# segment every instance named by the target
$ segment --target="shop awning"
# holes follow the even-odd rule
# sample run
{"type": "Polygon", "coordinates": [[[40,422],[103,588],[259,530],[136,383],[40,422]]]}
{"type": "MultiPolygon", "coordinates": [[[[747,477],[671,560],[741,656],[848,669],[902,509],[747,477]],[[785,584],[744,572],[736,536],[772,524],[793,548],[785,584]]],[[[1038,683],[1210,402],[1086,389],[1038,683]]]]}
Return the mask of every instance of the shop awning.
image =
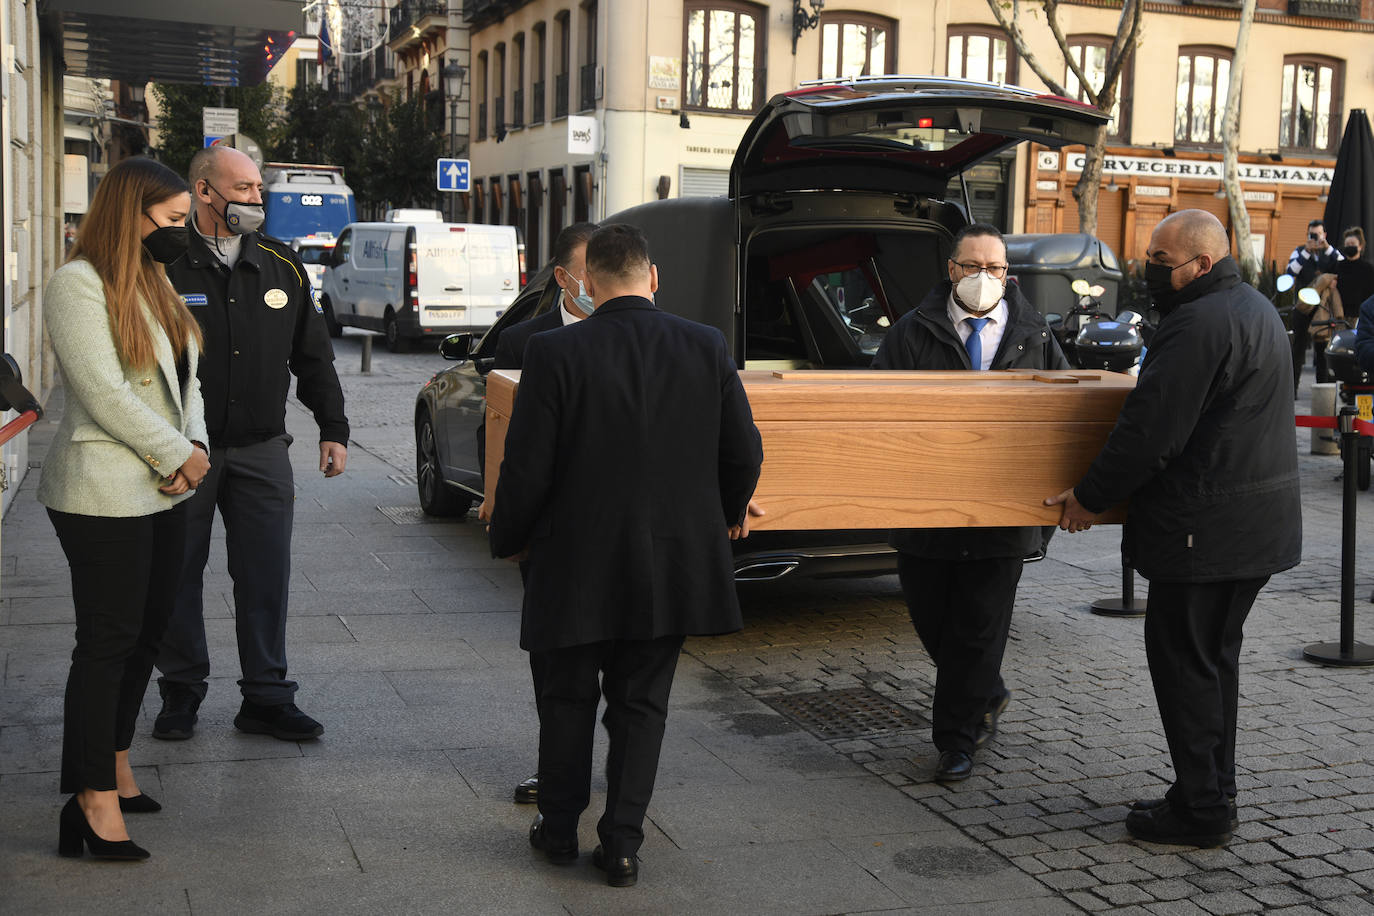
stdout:
{"type": "Polygon", "coordinates": [[[290,44],[290,33],[302,28],[304,0],[75,0],[45,0],[41,9],[62,41],[62,54],[68,75],[115,79],[138,84],[150,81],[212,85],[250,85],[263,82],[274,61],[290,44]]]}

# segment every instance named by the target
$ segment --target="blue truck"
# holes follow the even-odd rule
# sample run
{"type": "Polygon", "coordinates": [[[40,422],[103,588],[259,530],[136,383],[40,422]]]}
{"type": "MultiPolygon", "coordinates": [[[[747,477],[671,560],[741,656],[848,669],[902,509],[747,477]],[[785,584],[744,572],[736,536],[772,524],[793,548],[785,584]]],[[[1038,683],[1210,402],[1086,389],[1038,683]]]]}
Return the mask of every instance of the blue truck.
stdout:
{"type": "Polygon", "coordinates": [[[265,217],[263,233],[288,243],[299,237],[326,235],[337,237],[344,227],[357,219],[355,196],[345,182],[342,168],[337,166],[269,162],[263,168],[265,217]]]}

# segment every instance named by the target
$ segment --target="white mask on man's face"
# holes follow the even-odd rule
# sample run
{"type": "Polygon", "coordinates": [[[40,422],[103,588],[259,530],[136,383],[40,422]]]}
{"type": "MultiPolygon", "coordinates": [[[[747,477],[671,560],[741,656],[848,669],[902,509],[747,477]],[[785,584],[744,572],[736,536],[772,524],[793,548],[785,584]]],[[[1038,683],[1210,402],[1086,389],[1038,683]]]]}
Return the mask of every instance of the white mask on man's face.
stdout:
{"type": "Polygon", "coordinates": [[[1003,281],[993,278],[984,270],[973,276],[961,279],[955,287],[956,300],[965,311],[978,315],[988,312],[1001,301],[1005,289],[1003,281]]]}

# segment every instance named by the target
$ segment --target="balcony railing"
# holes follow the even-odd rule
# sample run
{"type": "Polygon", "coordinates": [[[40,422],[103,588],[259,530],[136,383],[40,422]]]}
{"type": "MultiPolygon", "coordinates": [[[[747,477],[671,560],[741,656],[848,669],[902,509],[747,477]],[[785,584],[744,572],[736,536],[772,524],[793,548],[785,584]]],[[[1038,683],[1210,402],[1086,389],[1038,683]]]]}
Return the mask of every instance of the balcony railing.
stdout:
{"type": "Polygon", "coordinates": [[[1297,16],[1305,16],[1330,19],[1355,20],[1360,19],[1361,3],[1357,0],[1289,0],[1289,14],[1297,16]]]}
{"type": "Polygon", "coordinates": [[[506,125],[504,113],[505,109],[504,105],[505,99],[504,95],[493,99],[493,132],[496,137],[501,138],[504,134],[506,125]]]}
{"type": "Polygon", "coordinates": [[[395,79],[395,71],[394,67],[386,66],[374,68],[373,83],[374,87],[378,83],[395,79]]]}
{"type": "Polygon", "coordinates": [[[545,118],[545,82],[541,80],[532,84],[532,106],[530,123],[532,125],[544,123],[545,118]]]}
{"type": "Polygon", "coordinates": [[[568,92],[569,88],[569,73],[559,73],[555,77],[554,117],[559,118],[568,116],[569,102],[568,92]]]}
{"type": "Polygon", "coordinates": [[[523,89],[516,89],[513,94],[511,114],[509,123],[512,128],[524,127],[524,105],[525,93],[523,89]]]}
{"type": "Polygon", "coordinates": [[[403,0],[389,12],[390,32],[393,39],[400,36],[403,31],[427,16],[447,16],[448,6],[447,0],[403,0]]]}
{"type": "Polygon", "coordinates": [[[476,132],[476,139],[479,141],[485,140],[487,136],[488,103],[484,101],[478,104],[478,114],[476,132]]]}
{"type": "Polygon", "coordinates": [[[596,96],[597,64],[593,62],[582,66],[579,71],[579,111],[585,111],[595,109],[596,96]]]}

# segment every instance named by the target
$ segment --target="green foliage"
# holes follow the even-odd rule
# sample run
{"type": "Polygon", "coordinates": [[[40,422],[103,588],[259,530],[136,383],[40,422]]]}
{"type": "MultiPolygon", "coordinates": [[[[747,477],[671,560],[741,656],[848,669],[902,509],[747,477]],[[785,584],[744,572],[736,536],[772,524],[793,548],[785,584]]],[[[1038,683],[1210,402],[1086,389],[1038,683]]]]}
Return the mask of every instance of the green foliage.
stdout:
{"type": "Polygon", "coordinates": [[[269,157],[275,147],[283,113],[280,88],[265,82],[257,86],[217,87],[181,84],[153,84],[153,91],[160,107],[157,123],[160,139],[157,153],[160,160],[184,176],[194,153],[203,146],[202,109],[206,107],[238,108],[240,132],[258,142],[269,157]]]}
{"type": "MultiPolygon", "coordinates": [[[[285,98],[268,86],[227,89],[224,107],[239,107],[241,131],[260,143],[268,160],[341,166],[361,208],[379,210],[388,207],[436,207],[435,161],[445,153],[448,137],[428,119],[424,102],[418,95],[407,102],[396,92],[383,109],[365,111],[354,102],[337,100],[319,86],[297,86],[285,98]]],[[[153,87],[163,108],[157,124],[162,134],[160,159],[184,175],[192,155],[202,146],[202,107],[221,107],[218,88],[159,84],[153,87]]]]}
{"type": "Polygon", "coordinates": [[[367,167],[375,179],[371,201],[395,207],[437,207],[438,193],[435,184],[436,159],[444,154],[447,138],[434,129],[427,118],[423,101],[418,95],[405,102],[398,93],[393,96],[384,117],[378,118],[369,133],[365,156],[367,167]]]}

